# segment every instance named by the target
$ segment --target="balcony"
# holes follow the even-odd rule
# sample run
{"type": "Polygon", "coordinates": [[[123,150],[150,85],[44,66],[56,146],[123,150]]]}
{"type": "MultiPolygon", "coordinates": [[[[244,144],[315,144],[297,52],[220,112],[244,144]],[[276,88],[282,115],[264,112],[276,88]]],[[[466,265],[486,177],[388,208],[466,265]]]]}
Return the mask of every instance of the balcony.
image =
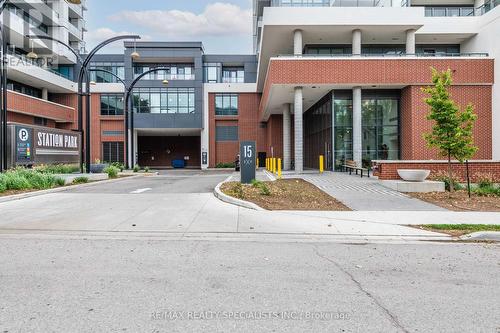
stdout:
{"type": "Polygon", "coordinates": [[[372,58],[403,58],[407,57],[426,58],[448,58],[446,57],[459,58],[467,57],[470,58],[482,58],[489,57],[488,53],[481,52],[467,53],[449,53],[441,52],[431,53],[427,53],[407,54],[403,52],[393,52],[395,53],[375,54],[363,54],[359,55],[347,54],[306,54],[300,55],[284,54],[276,56],[279,58],[290,58],[294,59],[309,58],[356,58],[354,59],[365,58],[367,59],[372,58]]]}
{"type": "Polygon", "coordinates": [[[380,7],[384,6],[384,0],[274,0],[270,3],[272,7],[380,7]]]}
{"type": "Polygon", "coordinates": [[[29,115],[32,116],[41,117],[64,123],[73,122],[75,114],[75,109],[71,107],[26,95],[12,91],[8,91],[8,110],[11,112],[29,115]]]}

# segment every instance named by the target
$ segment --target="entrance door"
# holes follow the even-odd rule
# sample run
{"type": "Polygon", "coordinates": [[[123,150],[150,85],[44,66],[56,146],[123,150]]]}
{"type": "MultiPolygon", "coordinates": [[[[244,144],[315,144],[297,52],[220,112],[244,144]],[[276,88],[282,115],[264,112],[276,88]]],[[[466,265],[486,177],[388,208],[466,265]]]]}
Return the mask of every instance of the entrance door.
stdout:
{"type": "Polygon", "coordinates": [[[267,153],[265,152],[258,152],[259,166],[260,167],[265,167],[265,162],[267,157],[267,153]]]}

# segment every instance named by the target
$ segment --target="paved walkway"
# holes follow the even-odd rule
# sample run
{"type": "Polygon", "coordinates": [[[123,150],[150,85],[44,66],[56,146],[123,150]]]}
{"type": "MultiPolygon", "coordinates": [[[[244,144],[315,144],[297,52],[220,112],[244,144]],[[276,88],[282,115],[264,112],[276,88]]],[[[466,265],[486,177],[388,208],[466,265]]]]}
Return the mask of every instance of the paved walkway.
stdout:
{"type": "MultiPolygon", "coordinates": [[[[352,209],[358,211],[444,211],[445,209],[422,201],[411,197],[407,195],[385,187],[380,184],[376,178],[361,177],[339,172],[325,172],[323,175],[308,173],[299,176],[312,183],[324,191],[337,199],[352,209]]],[[[293,174],[286,174],[285,178],[293,178],[298,176],[293,174]]]]}

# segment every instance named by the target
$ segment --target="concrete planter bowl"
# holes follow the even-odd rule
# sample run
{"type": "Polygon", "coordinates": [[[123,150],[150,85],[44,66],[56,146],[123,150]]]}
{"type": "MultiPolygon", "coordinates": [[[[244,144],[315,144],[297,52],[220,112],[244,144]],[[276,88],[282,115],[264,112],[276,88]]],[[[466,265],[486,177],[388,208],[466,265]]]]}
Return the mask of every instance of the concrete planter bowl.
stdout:
{"type": "Polygon", "coordinates": [[[402,169],[398,169],[397,171],[399,176],[405,181],[414,182],[424,182],[430,174],[430,170],[420,170],[402,169]]]}

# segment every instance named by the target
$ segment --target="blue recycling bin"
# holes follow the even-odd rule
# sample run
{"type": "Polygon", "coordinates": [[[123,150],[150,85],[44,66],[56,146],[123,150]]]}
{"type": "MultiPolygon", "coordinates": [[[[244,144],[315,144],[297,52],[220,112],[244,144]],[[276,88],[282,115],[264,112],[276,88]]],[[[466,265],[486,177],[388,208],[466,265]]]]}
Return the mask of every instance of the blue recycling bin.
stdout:
{"type": "Polygon", "coordinates": [[[185,168],[185,161],[182,159],[174,159],[176,160],[172,160],[172,167],[175,168],[185,168]]]}

